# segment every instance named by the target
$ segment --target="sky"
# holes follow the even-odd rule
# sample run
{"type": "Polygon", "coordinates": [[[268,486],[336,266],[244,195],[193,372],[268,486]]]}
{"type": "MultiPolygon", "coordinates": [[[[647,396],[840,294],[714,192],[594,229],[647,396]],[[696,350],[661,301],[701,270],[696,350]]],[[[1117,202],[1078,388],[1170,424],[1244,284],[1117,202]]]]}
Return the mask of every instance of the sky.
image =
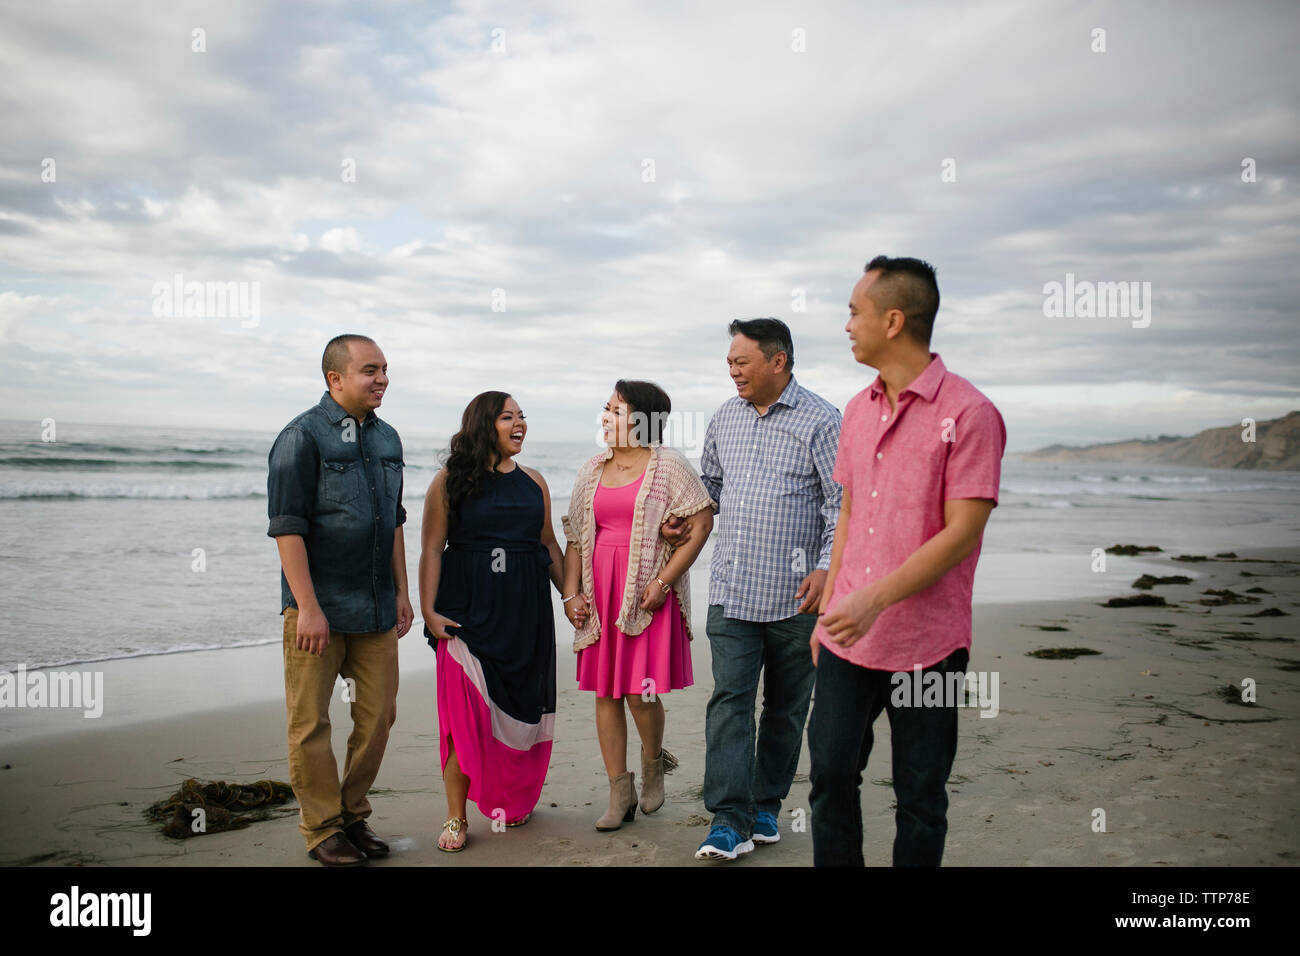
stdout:
{"type": "Polygon", "coordinates": [[[942,299],[931,348],[998,405],[1008,427],[1008,451],[1198,431],[1299,409],[1300,71],[1300,4],[1252,2],[724,3],[514,2],[84,2],[3,0],[0,4],[0,418],[275,430],[320,398],[323,344],[340,331],[371,335],[385,351],[391,383],[380,414],[404,433],[450,435],[471,397],[487,388],[512,392],[528,416],[532,439],[586,440],[617,378],[653,379],[670,393],[676,413],[705,418],[733,393],[725,363],[731,319],[776,315],[793,328],[797,380],[842,408],[876,373],[854,362],[844,329],[850,291],[873,255],[918,256],[936,265],[942,299]],[[1137,283],[1131,303],[1053,310],[1044,289],[1068,283],[1137,283]],[[208,286],[244,293],[224,306],[208,286]]]}

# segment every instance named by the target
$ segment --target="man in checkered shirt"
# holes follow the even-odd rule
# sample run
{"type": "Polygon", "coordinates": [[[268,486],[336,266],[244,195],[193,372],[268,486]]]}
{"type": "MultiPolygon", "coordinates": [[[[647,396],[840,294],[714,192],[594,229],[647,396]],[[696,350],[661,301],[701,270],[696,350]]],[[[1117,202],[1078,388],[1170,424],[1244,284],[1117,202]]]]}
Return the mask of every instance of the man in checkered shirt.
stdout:
{"type": "Polygon", "coordinates": [[[766,318],[731,322],[728,368],[738,394],[724,403],[709,422],[701,459],[701,478],[719,506],[711,571],[707,633],[711,644],[714,690],[707,709],[704,802],[713,815],[710,833],[697,852],[697,859],[734,859],[759,844],[779,841],[777,818],[797,766],[815,673],[808,648],[825,582],[841,499],[841,488],[832,478],[841,423],[840,411],[820,396],[800,386],[793,376],[793,345],[788,327],[778,319],[766,318]],[[763,707],[756,734],[754,711],[760,673],[763,677],[763,707]]]}

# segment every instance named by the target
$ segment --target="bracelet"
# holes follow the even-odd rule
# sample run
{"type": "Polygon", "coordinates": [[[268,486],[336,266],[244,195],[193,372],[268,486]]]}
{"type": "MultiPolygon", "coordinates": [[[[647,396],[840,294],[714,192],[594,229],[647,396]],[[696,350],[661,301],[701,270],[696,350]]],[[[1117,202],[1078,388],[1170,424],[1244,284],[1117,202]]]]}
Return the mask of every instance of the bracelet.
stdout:
{"type": "Polygon", "coordinates": [[[663,582],[663,581],[660,577],[656,577],[656,582],[658,583],[665,594],[669,593],[671,591],[671,587],[663,582]]]}
{"type": "Polygon", "coordinates": [[[580,595],[576,593],[566,598],[562,598],[562,604],[566,604],[574,599],[580,595]]]}

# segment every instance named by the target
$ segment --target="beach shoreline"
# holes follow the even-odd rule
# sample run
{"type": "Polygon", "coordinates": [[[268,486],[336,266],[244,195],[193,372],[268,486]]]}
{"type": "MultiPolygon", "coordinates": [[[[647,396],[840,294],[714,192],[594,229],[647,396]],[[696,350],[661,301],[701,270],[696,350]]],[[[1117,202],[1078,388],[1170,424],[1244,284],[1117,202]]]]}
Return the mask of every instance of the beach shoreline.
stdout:
{"type": "MultiPolygon", "coordinates": [[[[1146,557],[1172,575],[1195,569],[1194,583],[1153,588],[1169,606],[1109,608],[1092,599],[976,605],[971,671],[997,674],[997,716],[968,707],[960,715],[960,742],[951,780],[947,865],[1290,865],[1300,845],[1293,794],[1300,764],[1295,723],[1300,714],[1300,657],[1292,624],[1300,602],[1300,549],[1237,549],[1238,558],[1179,563],[1167,554],[1146,557]],[[1252,604],[1200,605],[1209,589],[1230,590],[1252,604]],[[1082,648],[1098,652],[1069,659],[1029,658],[1032,650],[1082,648]],[[1225,690],[1253,680],[1256,702],[1233,701],[1225,690]],[[1285,616],[1253,616],[1274,607],[1285,616]]],[[[171,841],[143,818],[143,807],[170,794],[187,778],[241,781],[288,778],[279,646],[275,644],[103,662],[114,705],[99,721],[61,713],[39,732],[17,733],[8,719],[0,743],[6,865],[311,865],[296,829],[296,807],[242,830],[171,841]],[[196,711],[194,699],[221,701],[196,711]]],[[[393,844],[393,856],[375,865],[692,865],[709,818],[703,804],[704,712],[711,686],[707,639],[701,626],[693,646],[696,686],[667,695],[667,744],[682,764],[666,781],[666,806],[611,834],[593,831],[608,791],[596,741],[591,695],[577,691],[571,656],[561,639],[555,740],[550,771],[535,816],[527,826],[493,833],[490,820],[470,808],[470,850],[453,857],[432,846],[445,812],[438,761],[433,654],[416,628],[402,640],[398,717],[374,791],[372,825],[393,844]]],[[[888,865],[894,832],[887,718],[881,717],[864,781],[863,806],[868,865],[888,865]]],[[[782,841],[749,854],[738,865],[810,865],[806,745],[794,786],[782,809],[782,841]]],[[[341,755],[351,723],[337,696],[331,707],[336,753],[341,755]]],[[[1114,597],[1137,593],[1115,574],[1114,597]]]]}

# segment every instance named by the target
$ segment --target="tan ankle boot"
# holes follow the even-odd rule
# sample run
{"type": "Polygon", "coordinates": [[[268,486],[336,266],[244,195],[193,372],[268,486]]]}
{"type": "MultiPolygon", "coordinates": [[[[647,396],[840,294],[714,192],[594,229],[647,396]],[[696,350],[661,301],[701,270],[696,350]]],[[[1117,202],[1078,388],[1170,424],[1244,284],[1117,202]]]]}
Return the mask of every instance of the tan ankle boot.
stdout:
{"type": "Polygon", "coordinates": [[[664,801],[664,754],[662,749],[656,758],[652,760],[647,758],[643,749],[641,755],[642,759],[643,779],[640,801],[640,807],[643,813],[648,814],[653,813],[661,807],[664,801]]]}
{"type": "Polygon", "coordinates": [[[630,822],[634,819],[637,803],[633,773],[626,772],[618,776],[610,778],[610,798],[609,807],[605,814],[597,820],[595,827],[599,831],[617,830],[626,822],[630,822]]]}

